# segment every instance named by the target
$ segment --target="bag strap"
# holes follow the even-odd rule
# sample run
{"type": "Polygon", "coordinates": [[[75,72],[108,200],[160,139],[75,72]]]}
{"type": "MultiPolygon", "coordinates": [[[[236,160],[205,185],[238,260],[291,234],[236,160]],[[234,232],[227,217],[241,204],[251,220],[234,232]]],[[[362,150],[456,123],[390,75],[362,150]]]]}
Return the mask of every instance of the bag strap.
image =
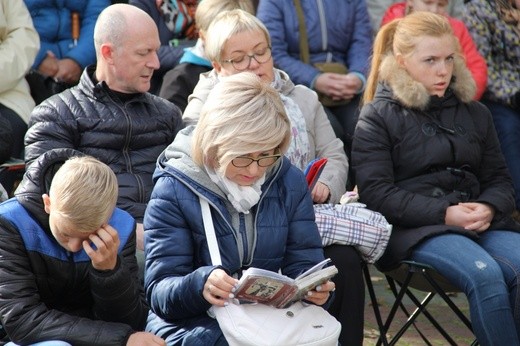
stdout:
{"type": "Polygon", "coordinates": [[[294,5],[295,5],[299,23],[299,27],[300,41],[299,39],[300,47],[300,58],[304,63],[309,64],[310,60],[310,57],[308,41],[305,22],[304,15],[302,7],[300,0],[294,0],[294,5]]]}
{"type": "Polygon", "coordinates": [[[219,249],[215,231],[210,210],[208,201],[199,196],[199,200],[201,207],[204,228],[207,240],[209,250],[211,259],[213,265],[221,265],[222,263],[219,249]]]}

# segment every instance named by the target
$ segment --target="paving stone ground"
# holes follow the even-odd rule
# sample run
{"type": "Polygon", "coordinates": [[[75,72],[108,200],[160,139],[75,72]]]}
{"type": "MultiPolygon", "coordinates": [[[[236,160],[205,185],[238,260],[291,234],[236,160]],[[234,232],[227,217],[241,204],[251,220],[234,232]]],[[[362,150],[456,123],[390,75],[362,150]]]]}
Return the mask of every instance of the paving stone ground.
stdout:
{"type": "MultiPolygon", "coordinates": [[[[475,339],[473,335],[457,317],[440,297],[434,297],[429,306],[428,310],[447,331],[452,338],[456,341],[458,345],[470,345],[475,339]]],[[[387,315],[394,301],[394,297],[383,275],[374,268],[370,268],[371,276],[371,280],[374,286],[380,309],[384,320],[387,315]]],[[[375,317],[369,295],[367,290],[366,295],[365,313],[364,346],[372,346],[376,344],[379,333],[375,317]]],[[[421,331],[428,339],[432,345],[450,345],[439,332],[438,332],[424,316],[419,316],[416,322],[421,331]]],[[[412,325],[396,345],[403,346],[414,346],[426,345],[412,325]]],[[[456,305],[469,317],[468,303],[464,294],[460,293],[451,296],[456,305]]],[[[387,335],[393,336],[400,325],[404,324],[406,320],[406,316],[399,310],[387,335]]],[[[405,304],[410,312],[414,303],[406,299],[405,304]]],[[[423,292],[413,291],[424,298],[423,292]]]]}

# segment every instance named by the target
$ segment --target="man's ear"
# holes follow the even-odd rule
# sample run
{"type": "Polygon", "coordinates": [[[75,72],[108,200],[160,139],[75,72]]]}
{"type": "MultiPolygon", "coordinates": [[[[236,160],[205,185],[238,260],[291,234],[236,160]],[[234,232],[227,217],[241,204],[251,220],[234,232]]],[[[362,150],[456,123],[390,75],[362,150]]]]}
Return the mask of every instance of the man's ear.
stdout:
{"type": "Polygon", "coordinates": [[[112,64],[114,51],[112,44],[108,43],[104,44],[102,44],[100,48],[100,56],[110,64],[112,64]]]}
{"type": "Polygon", "coordinates": [[[48,194],[43,194],[42,197],[44,204],[44,209],[47,214],[50,214],[51,206],[51,202],[50,198],[48,194]]]}

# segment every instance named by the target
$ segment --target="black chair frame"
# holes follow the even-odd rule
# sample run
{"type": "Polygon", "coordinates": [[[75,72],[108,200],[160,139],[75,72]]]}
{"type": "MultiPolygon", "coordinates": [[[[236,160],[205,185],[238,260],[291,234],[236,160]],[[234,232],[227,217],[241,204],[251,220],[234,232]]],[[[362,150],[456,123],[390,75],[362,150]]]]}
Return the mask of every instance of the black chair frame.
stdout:
{"type": "MultiPolygon", "coordinates": [[[[433,345],[421,331],[415,322],[417,317],[422,314],[426,317],[435,328],[446,340],[451,345],[459,345],[427,310],[427,306],[436,295],[440,296],[468,329],[472,331],[471,323],[467,316],[456,305],[446,292],[457,292],[461,291],[454,287],[432,267],[426,264],[410,261],[403,261],[397,270],[383,273],[395,298],[394,302],[385,321],[383,321],[371,279],[368,265],[363,266],[364,275],[371,302],[380,334],[377,342],[377,346],[384,345],[395,345],[412,324],[426,345],[433,345]],[[387,334],[399,307],[407,317],[406,323],[402,325],[393,337],[388,341],[387,334]],[[409,312],[403,302],[405,295],[417,306],[413,312],[409,312]],[[409,288],[413,288],[428,293],[421,301],[409,288]]],[[[476,339],[471,345],[478,345],[476,339]]]]}

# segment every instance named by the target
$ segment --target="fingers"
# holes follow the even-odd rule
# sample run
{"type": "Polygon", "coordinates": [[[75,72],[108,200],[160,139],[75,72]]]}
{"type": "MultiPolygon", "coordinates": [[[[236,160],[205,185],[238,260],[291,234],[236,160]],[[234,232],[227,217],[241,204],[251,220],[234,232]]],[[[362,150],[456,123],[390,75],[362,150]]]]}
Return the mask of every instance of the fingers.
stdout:
{"type": "Polygon", "coordinates": [[[465,227],[468,230],[476,231],[477,232],[481,232],[486,230],[490,227],[490,223],[486,221],[480,220],[475,222],[474,222],[465,227]]]}
{"type": "Polygon", "coordinates": [[[114,228],[109,225],[103,225],[98,231],[91,234],[89,238],[96,247],[101,252],[112,249],[119,246],[120,242],[117,232],[114,228]]]}
{"type": "Polygon", "coordinates": [[[99,270],[111,270],[117,265],[117,257],[120,240],[117,231],[107,223],[95,232],[89,235],[89,241],[85,240],[82,244],[85,251],[92,261],[93,267],[99,270]]]}
{"type": "Polygon", "coordinates": [[[306,296],[305,299],[306,300],[313,303],[317,305],[322,305],[326,303],[330,296],[330,293],[334,291],[335,289],[335,283],[329,280],[325,283],[317,286],[314,290],[309,291],[306,296]]]}
{"type": "Polygon", "coordinates": [[[207,280],[204,286],[203,291],[203,295],[206,300],[210,303],[214,305],[223,306],[227,304],[227,300],[235,297],[233,293],[238,282],[239,281],[228,275],[224,270],[220,269],[215,269],[210,275],[207,280]]]}
{"type": "Polygon", "coordinates": [[[211,284],[206,284],[204,288],[203,296],[210,304],[218,306],[224,306],[228,304],[228,299],[234,298],[234,295],[230,292],[221,289],[211,284]]]}
{"type": "Polygon", "coordinates": [[[329,197],[330,193],[328,186],[320,182],[317,182],[313,189],[311,193],[312,198],[314,203],[322,203],[326,202],[329,197]]]}
{"type": "Polygon", "coordinates": [[[64,82],[73,84],[78,80],[81,74],[82,70],[81,68],[74,60],[65,58],[65,59],[58,60],[58,71],[54,77],[59,80],[64,82]]]}
{"type": "Polygon", "coordinates": [[[320,92],[325,94],[335,100],[347,99],[351,99],[355,96],[358,89],[355,84],[345,78],[346,75],[339,74],[333,73],[321,73],[317,78],[315,82],[315,89],[320,92]]]}

